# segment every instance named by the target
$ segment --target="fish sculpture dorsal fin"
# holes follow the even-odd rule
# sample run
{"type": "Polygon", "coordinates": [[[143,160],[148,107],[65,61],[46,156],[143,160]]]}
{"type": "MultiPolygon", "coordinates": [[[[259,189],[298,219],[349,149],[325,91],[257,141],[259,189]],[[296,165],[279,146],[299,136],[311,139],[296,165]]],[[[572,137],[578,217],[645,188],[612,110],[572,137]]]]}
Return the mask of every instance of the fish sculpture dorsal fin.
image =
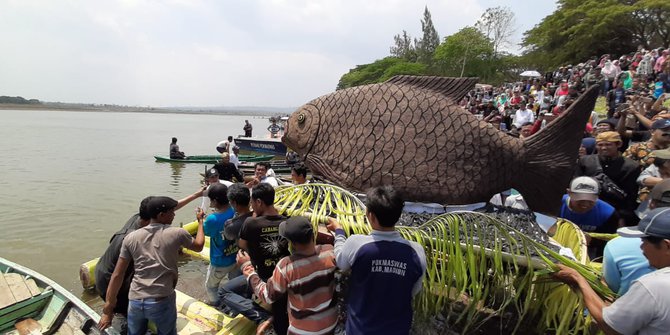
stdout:
{"type": "Polygon", "coordinates": [[[461,100],[465,95],[473,89],[479,78],[473,77],[448,77],[426,76],[418,76],[400,75],[392,77],[385,82],[400,85],[407,85],[422,89],[429,90],[449,98],[457,102],[461,100]]]}

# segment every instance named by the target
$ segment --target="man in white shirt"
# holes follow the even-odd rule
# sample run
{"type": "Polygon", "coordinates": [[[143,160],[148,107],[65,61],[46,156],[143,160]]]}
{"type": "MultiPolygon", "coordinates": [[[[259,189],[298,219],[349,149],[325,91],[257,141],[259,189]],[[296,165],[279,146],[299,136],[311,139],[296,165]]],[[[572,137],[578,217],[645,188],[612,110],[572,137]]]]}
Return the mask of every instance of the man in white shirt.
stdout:
{"type": "Polygon", "coordinates": [[[634,281],[627,292],[610,305],[601,299],[584,278],[574,269],[559,265],[560,270],[554,274],[555,278],[568,284],[581,292],[585,306],[600,329],[606,334],[633,334],[646,335],[667,334],[670,327],[670,208],[658,208],[649,212],[639,223],[637,227],[625,227],[618,230],[619,235],[626,237],[637,237],[642,239],[641,249],[649,264],[658,270],[641,277],[634,281]]]}
{"type": "Polygon", "coordinates": [[[232,153],[229,156],[229,161],[234,164],[236,168],[239,168],[239,162],[240,162],[238,157],[239,155],[239,151],[240,151],[239,147],[235,145],[232,149],[232,153]]]}
{"type": "Polygon", "coordinates": [[[513,125],[517,128],[521,128],[522,125],[529,122],[532,123],[535,121],[535,116],[532,110],[526,108],[527,104],[523,102],[520,104],[520,108],[516,112],[513,119],[513,125]]]}
{"type": "Polygon", "coordinates": [[[251,188],[261,183],[267,183],[274,187],[278,187],[278,182],[276,178],[271,175],[268,175],[268,171],[271,170],[271,165],[267,162],[259,162],[255,164],[255,172],[254,176],[252,180],[246,183],[247,187],[251,188]]]}

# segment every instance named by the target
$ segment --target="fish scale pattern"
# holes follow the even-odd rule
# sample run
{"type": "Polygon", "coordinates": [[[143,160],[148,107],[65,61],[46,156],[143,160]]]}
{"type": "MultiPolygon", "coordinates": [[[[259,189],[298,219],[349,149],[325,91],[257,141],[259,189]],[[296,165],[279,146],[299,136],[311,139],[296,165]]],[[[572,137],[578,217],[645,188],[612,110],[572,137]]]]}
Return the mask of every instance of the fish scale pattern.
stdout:
{"type": "Polygon", "coordinates": [[[509,187],[512,177],[520,174],[521,164],[517,159],[524,151],[521,140],[508,136],[486,123],[478,120],[455,103],[458,93],[469,90],[475,82],[459,78],[448,80],[437,78],[432,82],[419,78],[400,76],[385,83],[363,86],[339,91],[310,102],[318,110],[320,121],[320,133],[305,160],[313,171],[342,186],[359,191],[378,185],[393,185],[404,192],[409,200],[459,204],[487,200],[493,194],[509,187]]]}

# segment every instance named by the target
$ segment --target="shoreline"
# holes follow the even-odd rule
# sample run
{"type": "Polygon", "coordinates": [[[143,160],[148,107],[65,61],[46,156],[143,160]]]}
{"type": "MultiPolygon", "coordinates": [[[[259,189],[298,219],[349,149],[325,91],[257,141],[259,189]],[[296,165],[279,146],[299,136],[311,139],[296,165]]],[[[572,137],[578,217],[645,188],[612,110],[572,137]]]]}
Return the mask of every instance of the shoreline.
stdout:
{"type": "Polygon", "coordinates": [[[0,111],[7,110],[17,110],[15,111],[27,110],[63,112],[95,112],[130,113],[143,113],[166,114],[217,115],[237,115],[265,117],[275,115],[282,115],[287,113],[270,111],[238,110],[210,110],[206,109],[198,110],[193,110],[174,108],[133,107],[111,106],[90,106],[75,104],[0,104],[0,111]]]}

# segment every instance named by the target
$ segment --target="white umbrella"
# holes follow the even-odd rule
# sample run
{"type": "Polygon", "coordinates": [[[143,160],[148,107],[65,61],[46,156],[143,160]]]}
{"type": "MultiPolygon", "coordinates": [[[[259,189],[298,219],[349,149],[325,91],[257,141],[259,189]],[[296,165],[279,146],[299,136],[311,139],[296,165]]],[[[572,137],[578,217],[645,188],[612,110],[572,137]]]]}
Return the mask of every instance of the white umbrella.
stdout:
{"type": "Polygon", "coordinates": [[[525,71],[520,74],[520,76],[525,77],[540,77],[542,76],[539,72],[530,70],[531,71],[525,71]]]}

